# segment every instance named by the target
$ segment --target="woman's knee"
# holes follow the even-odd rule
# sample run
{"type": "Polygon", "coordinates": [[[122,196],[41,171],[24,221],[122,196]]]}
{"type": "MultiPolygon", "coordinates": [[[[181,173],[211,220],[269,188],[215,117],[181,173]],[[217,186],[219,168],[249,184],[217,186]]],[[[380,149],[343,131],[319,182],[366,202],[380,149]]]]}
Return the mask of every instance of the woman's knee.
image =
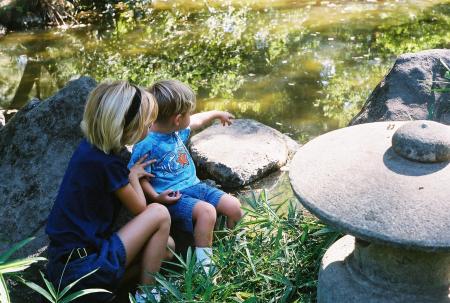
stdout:
{"type": "Polygon", "coordinates": [[[171,221],[170,214],[168,210],[164,205],[157,203],[152,203],[147,206],[145,213],[152,217],[152,220],[157,220],[161,223],[164,223],[169,225],[170,226],[171,221]]]}

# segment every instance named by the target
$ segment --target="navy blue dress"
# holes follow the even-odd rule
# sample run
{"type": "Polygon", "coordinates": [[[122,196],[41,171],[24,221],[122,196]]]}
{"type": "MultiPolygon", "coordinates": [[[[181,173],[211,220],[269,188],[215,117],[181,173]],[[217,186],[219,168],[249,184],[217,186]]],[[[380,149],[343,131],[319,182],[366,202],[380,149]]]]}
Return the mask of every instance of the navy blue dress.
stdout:
{"type": "MultiPolygon", "coordinates": [[[[79,282],[75,289],[98,288],[103,288],[114,291],[123,275],[125,268],[126,252],[122,242],[113,229],[113,224],[122,205],[113,192],[129,184],[128,177],[129,172],[126,162],[116,155],[105,153],[89,143],[84,139],[74,153],[70,161],[48,220],[46,231],[49,238],[47,276],[57,288],[62,275],[61,290],[66,285],[74,281],[93,270],[98,269],[96,273],[79,282]],[[68,261],[68,256],[72,251],[72,257],[68,261]],[[63,275],[63,269],[67,262],[66,268],[63,275]],[[89,254],[84,256],[85,249],[89,254]]],[[[84,296],[76,302],[103,302],[109,297],[101,294],[84,296]]]]}

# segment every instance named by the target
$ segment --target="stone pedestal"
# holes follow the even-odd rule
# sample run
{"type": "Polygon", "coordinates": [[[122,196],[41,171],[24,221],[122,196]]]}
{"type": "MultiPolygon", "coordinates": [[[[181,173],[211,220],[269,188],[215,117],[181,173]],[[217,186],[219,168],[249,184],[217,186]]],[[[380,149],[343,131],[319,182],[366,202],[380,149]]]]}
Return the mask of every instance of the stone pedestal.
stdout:
{"type": "Polygon", "coordinates": [[[437,253],[421,252],[394,248],[387,246],[358,241],[354,237],[347,235],[336,242],[328,249],[322,260],[319,275],[319,282],[317,298],[318,303],[334,303],[338,302],[355,303],[446,303],[450,302],[448,295],[449,291],[448,283],[449,279],[450,255],[446,253],[437,253]]]}
{"type": "Polygon", "coordinates": [[[318,286],[318,303],[345,303],[358,302],[396,303],[449,302],[450,260],[450,127],[431,121],[415,121],[411,122],[380,122],[348,127],[325,134],[309,142],[298,151],[291,163],[290,180],[295,194],[308,210],[326,223],[357,238],[346,236],[329,248],[322,261],[318,286]]]}

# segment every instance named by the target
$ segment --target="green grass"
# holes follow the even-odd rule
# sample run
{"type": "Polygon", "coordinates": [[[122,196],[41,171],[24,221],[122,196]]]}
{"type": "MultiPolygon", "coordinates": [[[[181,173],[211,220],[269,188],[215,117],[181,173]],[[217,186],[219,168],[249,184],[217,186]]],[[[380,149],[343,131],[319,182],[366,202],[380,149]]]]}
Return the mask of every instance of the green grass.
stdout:
{"type": "Polygon", "coordinates": [[[240,224],[233,230],[221,229],[215,232],[215,237],[213,251],[217,271],[209,276],[205,274],[195,265],[195,255],[189,249],[186,257],[176,256],[176,260],[172,264],[175,270],[164,269],[162,274],[158,274],[156,278],[159,284],[168,290],[168,294],[162,297],[164,302],[315,302],[318,270],[321,258],[325,250],[339,237],[338,233],[327,227],[309,215],[304,215],[296,208],[297,202],[293,203],[289,202],[279,205],[272,205],[264,190],[259,197],[254,197],[245,201],[246,209],[246,215],[240,224]]]}

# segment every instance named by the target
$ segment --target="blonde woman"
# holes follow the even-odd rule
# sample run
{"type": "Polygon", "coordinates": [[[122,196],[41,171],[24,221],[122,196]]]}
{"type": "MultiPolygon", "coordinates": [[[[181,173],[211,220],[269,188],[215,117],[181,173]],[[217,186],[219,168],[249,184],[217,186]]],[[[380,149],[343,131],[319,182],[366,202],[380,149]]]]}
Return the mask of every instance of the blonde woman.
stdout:
{"type": "MultiPolygon", "coordinates": [[[[48,250],[49,261],[47,268],[48,277],[59,290],[70,283],[97,269],[97,271],[77,283],[77,289],[96,288],[103,288],[114,292],[127,271],[140,257],[140,284],[145,285],[153,285],[155,281],[151,274],[159,271],[162,261],[166,256],[168,243],[173,246],[173,240],[169,237],[170,223],[170,215],[164,206],[154,203],[147,206],[145,197],[139,179],[152,177],[144,168],[155,161],[142,158],[129,170],[125,161],[118,156],[125,145],[134,144],[145,136],[157,115],[157,105],[152,95],[141,88],[122,81],[111,83],[101,83],[89,95],[81,125],[85,137],[75,151],[70,161],[48,220],[46,231],[50,239],[48,250]],[[136,216],[118,231],[113,231],[112,226],[122,204],[136,216]]],[[[109,302],[114,296],[106,293],[95,293],[82,297],[82,302],[109,302]]],[[[137,293],[138,300],[143,297],[137,293]]]]}

